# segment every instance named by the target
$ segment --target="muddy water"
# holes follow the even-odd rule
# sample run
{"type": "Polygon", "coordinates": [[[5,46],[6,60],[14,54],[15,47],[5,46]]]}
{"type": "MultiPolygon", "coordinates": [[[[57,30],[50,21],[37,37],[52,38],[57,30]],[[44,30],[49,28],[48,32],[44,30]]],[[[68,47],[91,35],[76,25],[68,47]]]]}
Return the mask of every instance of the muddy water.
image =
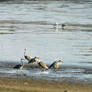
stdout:
{"type": "MultiPolygon", "coordinates": [[[[39,56],[42,61],[47,64],[51,64],[52,62],[56,60],[61,59],[64,61],[63,66],[67,66],[71,65],[72,66],[91,67],[92,65],[92,15],[92,1],[90,0],[87,1],[83,0],[75,0],[77,1],[71,0],[64,0],[62,1],[24,1],[16,2],[18,1],[10,2],[12,1],[6,2],[1,2],[0,7],[0,61],[7,62],[19,62],[21,57],[23,57],[24,49],[25,48],[27,48],[27,55],[31,55],[32,57],[37,56],[39,56]],[[53,26],[56,22],[60,25],[61,24],[66,24],[66,29],[64,30],[60,27],[55,29],[53,26]]],[[[72,70],[72,68],[69,69],[68,73],[65,73],[66,69],[65,67],[64,72],[62,69],[60,74],[60,72],[55,73],[51,72],[50,74],[46,73],[48,77],[55,76],[53,77],[59,76],[60,78],[69,76],[67,77],[71,78],[72,77],[76,78],[76,71],[80,72],[84,72],[81,75],[82,75],[82,79],[88,78],[88,80],[92,77],[91,72],[88,76],[88,74],[83,75],[85,70],[81,70],[79,67],[78,70],[72,70]],[[75,71],[75,74],[72,73],[72,71],[75,71]]],[[[79,75],[78,74],[77,78],[81,79],[79,75]]],[[[28,73],[27,75],[32,75],[28,73]]],[[[1,69],[1,71],[5,71],[3,70],[1,69]]],[[[27,63],[27,61],[24,62],[27,63]]],[[[46,75],[45,76],[47,79],[46,75]]]]}

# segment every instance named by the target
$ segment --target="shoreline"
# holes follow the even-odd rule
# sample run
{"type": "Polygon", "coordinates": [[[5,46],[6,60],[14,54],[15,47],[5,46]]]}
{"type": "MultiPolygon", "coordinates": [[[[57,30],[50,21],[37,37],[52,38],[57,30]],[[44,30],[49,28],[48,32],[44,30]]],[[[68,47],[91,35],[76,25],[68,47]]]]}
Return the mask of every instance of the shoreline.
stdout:
{"type": "Polygon", "coordinates": [[[77,83],[62,81],[64,82],[54,81],[49,80],[51,81],[38,79],[33,78],[29,80],[30,79],[24,79],[10,78],[0,78],[0,92],[17,92],[15,91],[20,92],[65,92],[63,91],[72,92],[92,92],[92,84],[77,83]]]}
{"type": "Polygon", "coordinates": [[[74,66],[70,65],[72,66],[66,65],[67,66],[62,65],[60,68],[55,71],[54,69],[50,69],[46,71],[42,71],[42,70],[37,64],[31,65],[33,64],[25,64],[24,68],[22,70],[18,70],[18,71],[15,69],[12,68],[17,64],[19,63],[15,62],[6,62],[8,63],[4,62],[0,62],[1,67],[0,68],[0,78],[8,78],[6,77],[11,78],[16,78],[18,77],[20,79],[24,79],[24,80],[26,79],[31,80],[29,79],[35,78],[37,80],[43,80],[52,81],[63,82],[67,82],[71,83],[69,82],[73,83],[71,82],[76,83],[91,84],[92,84],[92,82],[90,74],[92,74],[92,68],[90,67],[86,67],[74,66]]]}

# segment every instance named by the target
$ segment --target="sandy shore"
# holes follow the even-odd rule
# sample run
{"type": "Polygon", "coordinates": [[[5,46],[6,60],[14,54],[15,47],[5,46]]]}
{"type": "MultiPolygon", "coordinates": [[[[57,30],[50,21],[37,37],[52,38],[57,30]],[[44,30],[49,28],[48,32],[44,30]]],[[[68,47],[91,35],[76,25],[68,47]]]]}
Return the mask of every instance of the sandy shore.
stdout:
{"type": "Polygon", "coordinates": [[[65,92],[66,89],[67,91],[68,92],[92,92],[92,85],[90,84],[76,83],[71,82],[67,82],[63,81],[64,82],[51,81],[43,80],[33,79],[27,80],[29,79],[23,79],[9,78],[0,78],[0,92],[65,92]]]}

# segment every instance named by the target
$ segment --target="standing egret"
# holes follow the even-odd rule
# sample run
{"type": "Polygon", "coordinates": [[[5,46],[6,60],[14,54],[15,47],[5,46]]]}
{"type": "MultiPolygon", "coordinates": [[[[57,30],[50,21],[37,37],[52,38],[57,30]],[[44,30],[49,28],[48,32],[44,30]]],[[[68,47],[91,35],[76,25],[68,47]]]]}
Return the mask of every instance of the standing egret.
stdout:
{"type": "Polygon", "coordinates": [[[53,27],[55,30],[59,28],[59,25],[56,21],[53,25],[53,27]]]}
{"type": "Polygon", "coordinates": [[[18,78],[18,70],[22,70],[24,65],[24,60],[26,59],[22,58],[21,59],[21,63],[23,64],[18,64],[13,67],[15,69],[17,69],[17,80],[18,78]]]}
{"type": "Polygon", "coordinates": [[[25,47],[24,51],[24,55],[25,59],[29,61],[30,59],[31,61],[31,56],[27,56],[26,54],[26,50],[27,50],[25,47]]]}
{"type": "Polygon", "coordinates": [[[55,69],[59,68],[62,63],[63,63],[63,61],[59,60],[54,62],[48,67],[51,68],[55,68],[55,69]]]}
{"type": "Polygon", "coordinates": [[[24,64],[24,58],[21,58],[21,63],[23,64],[18,64],[13,67],[15,69],[20,69],[21,70],[23,68],[24,64]]]}

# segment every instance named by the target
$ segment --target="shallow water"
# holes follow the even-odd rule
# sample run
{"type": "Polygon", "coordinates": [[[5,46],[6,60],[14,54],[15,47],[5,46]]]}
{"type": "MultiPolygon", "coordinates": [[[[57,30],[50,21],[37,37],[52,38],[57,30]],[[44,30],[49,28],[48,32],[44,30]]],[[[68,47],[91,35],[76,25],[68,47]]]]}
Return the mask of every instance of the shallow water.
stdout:
{"type": "MultiPolygon", "coordinates": [[[[20,0],[20,2],[18,5],[17,1],[13,2],[9,1],[8,4],[5,2],[1,2],[0,7],[0,61],[6,62],[19,62],[21,57],[23,57],[24,49],[25,48],[27,48],[27,55],[31,55],[32,57],[37,56],[39,56],[42,61],[47,64],[51,64],[54,60],[62,59],[64,63],[63,64],[62,66],[75,66],[88,67],[88,68],[92,66],[92,59],[91,61],[92,55],[92,1],[90,0],[73,0],[53,1],[28,1],[26,0],[22,1],[20,0]],[[52,25],[56,22],[60,24],[66,23],[67,27],[64,31],[61,27],[56,29],[52,25]]],[[[41,74],[37,72],[34,74],[32,71],[32,75],[40,75],[45,75],[43,78],[51,77],[51,79],[54,79],[50,76],[52,76],[60,78],[66,78],[67,76],[70,78],[77,78],[83,80],[87,78],[85,78],[86,76],[89,80],[92,76],[92,73],[88,74],[78,73],[81,75],[76,75],[76,73],[71,73],[74,71],[81,72],[85,71],[79,68],[78,70],[74,69],[74,70],[71,69],[69,70],[66,68],[59,73],[55,73],[51,72],[49,75],[46,71],[45,74],[41,74]],[[79,76],[83,75],[82,76],[82,77],[79,76]]],[[[30,76],[29,72],[27,75],[30,76]]],[[[4,70],[0,70],[3,71],[4,73],[4,70]]],[[[27,63],[27,61],[24,62],[27,63]]]]}
{"type": "Polygon", "coordinates": [[[72,66],[66,66],[68,65],[63,66],[58,69],[53,69],[45,70],[38,67],[40,66],[34,65],[30,65],[26,64],[23,69],[24,70],[19,70],[13,69],[14,65],[18,64],[16,63],[11,63],[13,62],[5,63],[2,62],[3,66],[0,66],[3,68],[0,68],[0,77],[6,77],[21,78],[30,79],[34,78],[41,79],[49,80],[60,81],[73,82],[78,83],[83,82],[81,83],[86,83],[90,84],[91,83],[92,85],[92,67],[88,67],[72,66]]]}

